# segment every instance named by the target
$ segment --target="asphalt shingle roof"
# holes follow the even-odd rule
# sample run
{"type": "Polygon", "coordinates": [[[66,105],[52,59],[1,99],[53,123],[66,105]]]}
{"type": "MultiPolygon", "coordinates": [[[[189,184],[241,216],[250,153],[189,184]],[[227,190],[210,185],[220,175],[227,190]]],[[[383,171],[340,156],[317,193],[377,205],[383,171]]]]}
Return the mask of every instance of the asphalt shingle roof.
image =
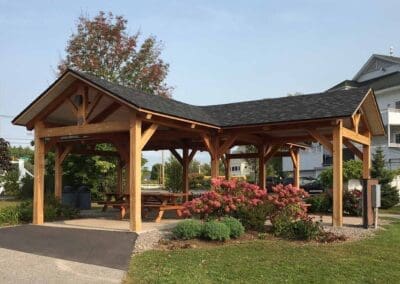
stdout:
{"type": "Polygon", "coordinates": [[[356,88],[345,90],[341,90],[311,94],[259,100],[217,105],[197,106],[158,96],[146,94],[133,89],[110,82],[90,74],[69,70],[79,75],[127,102],[128,103],[140,108],[160,113],[165,114],[222,127],[274,123],[317,119],[326,118],[344,117],[351,116],[358,107],[366,95],[369,87],[356,88]]]}

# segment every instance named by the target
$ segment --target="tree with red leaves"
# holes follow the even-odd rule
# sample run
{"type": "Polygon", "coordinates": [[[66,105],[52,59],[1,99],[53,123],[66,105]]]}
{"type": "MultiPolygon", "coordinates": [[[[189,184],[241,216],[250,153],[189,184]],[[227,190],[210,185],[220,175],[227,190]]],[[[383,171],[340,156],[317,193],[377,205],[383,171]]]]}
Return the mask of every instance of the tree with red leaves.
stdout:
{"type": "Polygon", "coordinates": [[[160,57],[161,51],[161,43],[153,36],[147,37],[139,47],[139,32],[133,35],[127,34],[127,20],[122,16],[114,16],[111,12],[107,14],[101,11],[98,15],[91,19],[85,16],[80,16],[77,25],[77,31],[71,35],[66,48],[66,57],[59,63],[58,68],[60,75],[68,68],[90,73],[107,80],[151,94],[167,97],[171,97],[172,88],[164,82],[169,70],[169,64],[165,63],[160,57]]]}

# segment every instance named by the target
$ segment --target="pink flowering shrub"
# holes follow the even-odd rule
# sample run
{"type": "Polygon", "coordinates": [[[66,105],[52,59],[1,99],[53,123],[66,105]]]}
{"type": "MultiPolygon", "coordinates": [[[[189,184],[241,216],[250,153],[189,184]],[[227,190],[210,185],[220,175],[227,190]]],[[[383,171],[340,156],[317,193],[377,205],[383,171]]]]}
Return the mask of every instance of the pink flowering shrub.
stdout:
{"type": "Polygon", "coordinates": [[[279,219],[287,219],[287,221],[292,221],[301,219],[304,220],[308,218],[307,211],[307,207],[303,200],[310,195],[302,189],[294,187],[290,184],[285,186],[281,184],[279,184],[272,188],[273,192],[272,194],[268,195],[268,200],[273,205],[274,209],[270,217],[271,221],[273,225],[279,219]]]}
{"type": "Polygon", "coordinates": [[[206,192],[199,197],[192,200],[184,204],[185,208],[183,214],[187,216],[197,215],[202,219],[210,217],[222,217],[228,215],[234,215],[235,212],[242,208],[249,208],[256,207],[266,202],[266,197],[267,193],[266,189],[261,189],[259,186],[245,182],[240,182],[235,179],[230,180],[218,179],[212,179],[213,190],[206,192]]]}

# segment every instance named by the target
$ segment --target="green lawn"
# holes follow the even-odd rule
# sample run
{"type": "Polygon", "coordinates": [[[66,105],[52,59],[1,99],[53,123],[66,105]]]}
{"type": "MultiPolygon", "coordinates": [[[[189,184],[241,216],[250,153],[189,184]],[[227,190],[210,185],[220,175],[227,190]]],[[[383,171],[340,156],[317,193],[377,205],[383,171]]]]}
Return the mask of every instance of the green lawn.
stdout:
{"type": "Polygon", "coordinates": [[[384,209],[378,211],[382,213],[395,214],[400,214],[400,205],[396,205],[398,206],[395,206],[389,209],[384,209]]]}
{"type": "Polygon", "coordinates": [[[20,204],[20,201],[14,200],[0,200],[0,209],[11,206],[14,206],[20,204]]]}
{"type": "Polygon", "coordinates": [[[281,283],[285,282],[294,283],[398,283],[400,278],[400,222],[397,221],[373,238],[355,242],[330,244],[300,243],[281,240],[260,240],[211,248],[204,248],[169,251],[149,251],[133,257],[130,266],[126,283],[281,283]]]}

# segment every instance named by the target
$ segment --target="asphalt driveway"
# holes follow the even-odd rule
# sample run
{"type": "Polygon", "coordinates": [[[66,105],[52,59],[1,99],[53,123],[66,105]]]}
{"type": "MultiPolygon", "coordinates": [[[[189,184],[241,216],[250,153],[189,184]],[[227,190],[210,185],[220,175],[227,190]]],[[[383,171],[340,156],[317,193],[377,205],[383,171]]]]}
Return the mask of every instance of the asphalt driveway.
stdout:
{"type": "Polygon", "coordinates": [[[131,256],[134,243],[136,239],[136,234],[128,232],[109,231],[51,227],[45,226],[21,225],[23,226],[0,228],[0,247],[6,249],[72,261],[117,269],[126,270],[131,256]]]}

